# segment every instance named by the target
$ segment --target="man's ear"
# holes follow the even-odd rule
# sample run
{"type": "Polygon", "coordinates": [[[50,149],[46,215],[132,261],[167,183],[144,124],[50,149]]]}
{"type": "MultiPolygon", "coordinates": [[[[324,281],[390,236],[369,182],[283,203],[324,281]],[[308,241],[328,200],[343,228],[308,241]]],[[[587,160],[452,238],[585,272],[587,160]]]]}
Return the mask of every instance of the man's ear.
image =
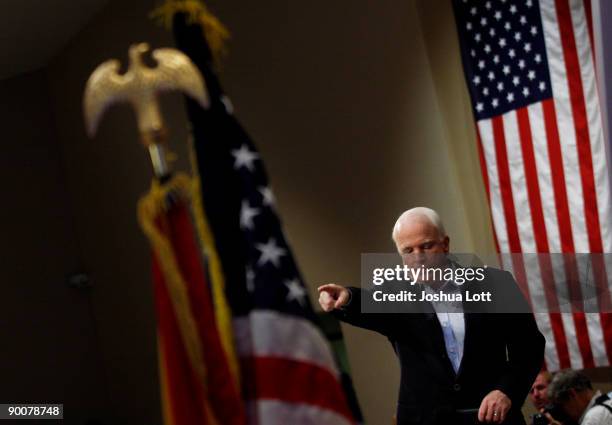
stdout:
{"type": "Polygon", "coordinates": [[[448,236],[445,236],[443,240],[443,248],[445,253],[447,253],[449,252],[449,248],[450,240],[448,236]]]}

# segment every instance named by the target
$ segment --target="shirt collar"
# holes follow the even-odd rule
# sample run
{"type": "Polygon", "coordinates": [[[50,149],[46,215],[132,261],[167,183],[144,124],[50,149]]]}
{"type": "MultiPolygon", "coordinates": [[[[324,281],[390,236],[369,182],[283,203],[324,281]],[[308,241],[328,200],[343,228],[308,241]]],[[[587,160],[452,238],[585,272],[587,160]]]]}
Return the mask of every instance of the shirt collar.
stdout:
{"type": "Polygon", "coordinates": [[[578,422],[578,423],[582,423],[586,414],[591,407],[593,407],[598,397],[601,396],[601,392],[598,390],[597,390],[588,404],[578,422]]]}

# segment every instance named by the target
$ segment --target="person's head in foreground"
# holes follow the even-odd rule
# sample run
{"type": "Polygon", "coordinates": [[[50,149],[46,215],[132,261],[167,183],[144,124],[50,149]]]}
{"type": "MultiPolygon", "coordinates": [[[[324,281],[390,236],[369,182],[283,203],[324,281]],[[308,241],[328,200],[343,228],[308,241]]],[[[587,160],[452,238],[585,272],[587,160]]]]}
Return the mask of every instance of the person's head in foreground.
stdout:
{"type": "Polygon", "coordinates": [[[606,407],[596,404],[596,400],[601,394],[593,389],[589,378],[580,372],[568,369],[558,372],[553,378],[548,387],[548,397],[553,404],[557,406],[570,418],[580,424],[587,424],[591,425],[600,424],[612,424],[612,413],[606,407]]]}
{"type": "Polygon", "coordinates": [[[529,393],[530,399],[534,407],[539,411],[549,404],[549,401],[547,393],[548,387],[552,379],[551,373],[547,371],[541,371],[537,376],[533,384],[529,393]]]}
{"type": "Polygon", "coordinates": [[[392,234],[392,238],[395,243],[398,252],[402,257],[405,265],[416,268],[422,265],[432,267],[439,265],[449,251],[449,238],[444,228],[442,221],[437,212],[429,208],[423,207],[416,207],[406,211],[399,216],[394,226],[392,234]]]}

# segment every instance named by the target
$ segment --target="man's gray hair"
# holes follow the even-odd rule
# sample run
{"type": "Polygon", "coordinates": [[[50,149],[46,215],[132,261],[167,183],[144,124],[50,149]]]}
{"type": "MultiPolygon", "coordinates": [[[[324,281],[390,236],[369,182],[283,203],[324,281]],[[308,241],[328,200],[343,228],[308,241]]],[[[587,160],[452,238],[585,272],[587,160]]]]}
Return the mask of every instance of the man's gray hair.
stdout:
{"type": "Polygon", "coordinates": [[[395,224],[392,233],[392,238],[395,239],[395,234],[399,231],[402,224],[407,220],[414,217],[420,217],[424,218],[430,222],[438,231],[441,237],[446,236],[446,232],[444,226],[440,217],[438,213],[434,210],[430,208],[424,207],[416,207],[405,211],[400,215],[395,224]]]}
{"type": "Polygon", "coordinates": [[[588,377],[580,372],[570,369],[566,369],[556,373],[547,388],[548,397],[552,403],[559,404],[557,403],[565,401],[569,398],[571,389],[577,392],[580,392],[586,390],[592,390],[592,386],[588,377]]]}

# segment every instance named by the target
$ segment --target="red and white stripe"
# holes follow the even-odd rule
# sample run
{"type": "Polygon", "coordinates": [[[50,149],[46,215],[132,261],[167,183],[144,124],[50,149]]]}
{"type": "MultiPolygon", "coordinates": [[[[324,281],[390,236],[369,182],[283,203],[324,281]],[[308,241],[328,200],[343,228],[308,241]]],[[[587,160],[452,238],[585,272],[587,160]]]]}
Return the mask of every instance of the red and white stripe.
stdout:
{"type": "Polygon", "coordinates": [[[354,424],[351,413],[346,407],[346,401],[337,397],[344,397],[340,387],[339,375],[328,342],[317,327],[307,319],[269,310],[254,310],[247,316],[234,318],[234,329],[237,352],[242,366],[243,382],[247,387],[242,390],[248,402],[249,424],[347,425],[354,424]]]}
{"type": "MultiPolygon", "coordinates": [[[[608,313],[590,313],[572,312],[559,305],[558,294],[568,289],[557,286],[570,274],[577,273],[577,266],[569,254],[612,252],[612,203],[604,138],[595,74],[592,27],[590,19],[590,0],[539,0],[553,94],[553,98],[477,123],[483,175],[488,194],[498,250],[503,253],[565,253],[564,257],[513,257],[503,265],[512,269],[519,283],[523,282],[536,311],[550,311],[536,314],[536,320],[547,341],[545,360],[549,371],[570,367],[575,369],[612,365],[612,316],[608,313]]],[[[612,268],[602,260],[600,266],[605,273],[591,276],[600,289],[598,303],[603,306],[611,302],[606,273],[612,273],[612,268]]]]}

